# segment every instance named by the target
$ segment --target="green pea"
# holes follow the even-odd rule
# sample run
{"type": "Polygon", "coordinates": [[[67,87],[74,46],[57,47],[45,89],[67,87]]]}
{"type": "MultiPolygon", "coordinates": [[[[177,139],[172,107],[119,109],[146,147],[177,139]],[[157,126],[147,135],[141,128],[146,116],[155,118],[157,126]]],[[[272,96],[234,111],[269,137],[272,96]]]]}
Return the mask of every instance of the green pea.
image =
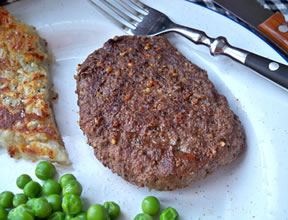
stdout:
{"type": "Polygon", "coordinates": [[[61,190],[60,184],[56,181],[52,179],[47,179],[49,180],[46,180],[42,187],[42,189],[43,193],[47,196],[53,194],[60,194],[61,190]]]}
{"type": "Polygon", "coordinates": [[[48,202],[51,206],[53,211],[55,212],[57,211],[61,211],[62,207],[61,206],[62,200],[60,195],[56,194],[52,194],[48,196],[46,197],[48,198],[46,198],[48,202]]]}
{"type": "Polygon", "coordinates": [[[16,194],[13,199],[13,206],[16,207],[22,204],[25,204],[26,203],[28,199],[26,195],[22,193],[18,193],[20,194],[16,194]]]}
{"type": "Polygon", "coordinates": [[[16,185],[21,189],[24,189],[25,185],[32,180],[30,176],[26,174],[22,174],[22,175],[18,177],[16,181],[16,185]]]}
{"type": "Polygon", "coordinates": [[[0,206],[4,208],[12,208],[13,206],[13,200],[14,194],[11,192],[9,191],[5,191],[1,193],[0,196],[0,206]]]}
{"type": "Polygon", "coordinates": [[[155,219],[151,216],[145,213],[141,213],[137,215],[136,215],[134,219],[135,220],[153,220],[155,219]]]}
{"type": "Polygon", "coordinates": [[[23,205],[20,205],[14,209],[10,211],[8,215],[8,219],[9,219],[16,220],[14,219],[23,220],[29,220],[34,219],[34,214],[32,209],[25,204],[21,204],[23,205]]]}
{"type": "Polygon", "coordinates": [[[24,188],[24,193],[27,197],[32,198],[38,197],[40,195],[41,191],[41,189],[42,189],[40,184],[39,183],[34,181],[31,181],[27,183],[24,188]]]}
{"type": "Polygon", "coordinates": [[[4,208],[0,207],[0,220],[6,220],[8,216],[8,213],[4,208]]]}
{"type": "Polygon", "coordinates": [[[77,195],[72,194],[68,194],[63,197],[62,203],[62,207],[66,214],[73,215],[75,215],[81,212],[82,210],[82,202],[79,196],[77,195]]]}
{"type": "Polygon", "coordinates": [[[15,208],[13,209],[11,209],[8,213],[7,219],[10,220],[12,220],[14,216],[15,208]]]}
{"type": "Polygon", "coordinates": [[[118,204],[112,201],[110,202],[106,202],[104,203],[104,207],[107,211],[111,219],[116,219],[120,214],[120,208],[118,204]]]}
{"type": "Polygon", "coordinates": [[[29,200],[26,202],[26,204],[27,206],[31,208],[32,208],[33,204],[36,199],[37,198],[33,198],[29,200]]]}
{"type": "Polygon", "coordinates": [[[52,208],[48,202],[46,198],[41,197],[41,198],[36,199],[33,203],[32,210],[33,208],[34,214],[35,216],[40,218],[44,218],[48,217],[51,213],[52,212],[52,208]]]}
{"type": "Polygon", "coordinates": [[[80,183],[76,180],[71,180],[67,182],[64,186],[62,190],[63,197],[64,196],[68,194],[74,194],[80,196],[82,192],[82,187],[80,183]]]}
{"type": "Polygon", "coordinates": [[[65,174],[61,176],[59,180],[59,182],[61,187],[64,188],[64,187],[68,181],[72,180],[76,180],[75,176],[72,174],[65,174]]]}
{"type": "Polygon", "coordinates": [[[82,218],[81,216],[79,217],[78,215],[70,219],[73,220],[83,220],[83,219],[87,220],[87,216],[86,218],[82,218]]]}
{"type": "Polygon", "coordinates": [[[16,214],[15,214],[13,218],[13,220],[34,220],[34,216],[30,214],[27,212],[20,212],[16,214]]]}
{"type": "Polygon", "coordinates": [[[87,212],[87,219],[90,220],[110,220],[110,218],[107,211],[106,210],[102,205],[98,204],[93,204],[95,205],[90,206],[87,212]]]}
{"type": "Polygon", "coordinates": [[[73,219],[73,216],[71,215],[66,215],[65,218],[65,220],[69,220],[73,219]]]}
{"type": "Polygon", "coordinates": [[[159,215],[159,220],[177,220],[178,218],[178,213],[174,208],[170,207],[167,208],[161,212],[160,217],[159,215]]]}
{"type": "Polygon", "coordinates": [[[65,214],[59,211],[53,213],[49,216],[48,220],[65,220],[65,214]]]}
{"type": "Polygon", "coordinates": [[[153,216],[157,215],[157,214],[160,210],[160,203],[158,199],[156,197],[152,196],[149,196],[145,198],[144,199],[142,202],[142,208],[143,212],[149,215],[153,216]]]}
{"type": "Polygon", "coordinates": [[[33,211],[31,207],[30,207],[25,204],[23,204],[15,208],[15,213],[17,214],[19,212],[27,212],[32,215],[33,215],[33,211]]]}
{"type": "Polygon", "coordinates": [[[78,214],[77,214],[75,218],[77,218],[79,220],[87,220],[87,212],[82,212],[78,214]]]}
{"type": "Polygon", "coordinates": [[[40,161],[36,167],[35,174],[38,178],[42,180],[46,180],[54,177],[56,173],[56,169],[54,165],[47,161],[40,161]]]}

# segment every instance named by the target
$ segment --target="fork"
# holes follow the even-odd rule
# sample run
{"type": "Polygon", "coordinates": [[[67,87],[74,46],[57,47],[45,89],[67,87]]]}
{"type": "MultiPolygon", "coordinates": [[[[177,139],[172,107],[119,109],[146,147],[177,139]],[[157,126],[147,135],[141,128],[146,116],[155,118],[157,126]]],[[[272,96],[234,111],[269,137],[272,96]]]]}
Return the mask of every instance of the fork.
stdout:
{"type": "Polygon", "coordinates": [[[6,5],[17,1],[19,0],[0,0],[0,6],[6,5]]]}
{"type": "Polygon", "coordinates": [[[124,30],[128,35],[142,35],[155,36],[170,32],[175,32],[180,34],[195,43],[204,45],[210,48],[211,55],[225,55],[239,62],[252,69],[271,81],[287,89],[288,89],[288,66],[253,53],[230,45],[225,37],[221,36],[214,38],[210,37],[203,31],[177,24],[171,21],[168,16],[157,10],[148,6],[142,2],[138,0],[89,0],[96,8],[124,30]]]}

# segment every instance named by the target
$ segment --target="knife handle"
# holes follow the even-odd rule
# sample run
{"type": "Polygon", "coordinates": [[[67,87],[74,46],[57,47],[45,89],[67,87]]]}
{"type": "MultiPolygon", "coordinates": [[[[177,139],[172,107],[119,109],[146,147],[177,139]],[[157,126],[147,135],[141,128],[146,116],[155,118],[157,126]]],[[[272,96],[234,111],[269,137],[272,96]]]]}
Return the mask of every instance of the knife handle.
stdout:
{"type": "Polygon", "coordinates": [[[288,66],[277,62],[252,53],[248,53],[245,60],[244,65],[245,65],[258,72],[262,75],[271,80],[277,83],[287,89],[288,89],[288,66]]]}
{"type": "Polygon", "coordinates": [[[277,12],[257,27],[258,31],[259,30],[275,42],[281,47],[288,51],[288,31],[284,32],[282,32],[279,30],[279,26],[282,25],[286,26],[287,30],[288,29],[288,25],[283,15],[279,12],[277,12]]]}

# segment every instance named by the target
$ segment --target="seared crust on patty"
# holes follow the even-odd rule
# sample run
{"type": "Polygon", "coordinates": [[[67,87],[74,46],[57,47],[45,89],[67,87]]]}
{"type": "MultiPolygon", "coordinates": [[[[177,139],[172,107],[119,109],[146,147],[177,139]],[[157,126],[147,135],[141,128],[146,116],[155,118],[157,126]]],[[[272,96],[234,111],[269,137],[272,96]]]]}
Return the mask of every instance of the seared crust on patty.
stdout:
{"type": "Polygon", "coordinates": [[[219,95],[208,78],[206,71],[193,64],[182,55],[163,37],[121,36],[110,40],[105,43],[103,48],[97,50],[90,55],[80,67],[76,78],[77,84],[78,104],[80,108],[80,127],[88,139],[88,143],[94,148],[96,157],[106,166],[126,180],[141,187],[145,186],[159,190],[173,190],[184,187],[193,181],[201,179],[218,167],[229,163],[236,159],[245,145],[245,137],[243,129],[238,118],[230,109],[226,99],[223,95],[219,95]]]}

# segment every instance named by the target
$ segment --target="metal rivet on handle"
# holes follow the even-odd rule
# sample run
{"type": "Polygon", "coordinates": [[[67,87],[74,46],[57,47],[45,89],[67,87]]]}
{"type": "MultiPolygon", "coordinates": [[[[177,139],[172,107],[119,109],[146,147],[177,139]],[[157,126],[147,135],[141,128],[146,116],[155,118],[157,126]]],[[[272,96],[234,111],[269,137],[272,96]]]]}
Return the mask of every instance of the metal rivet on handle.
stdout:
{"type": "Polygon", "coordinates": [[[275,62],[271,62],[270,64],[269,62],[269,68],[271,71],[275,71],[279,68],[279,64],[275,62]]]}
{"type": "Polygon", "coordinates": [[[284,24],[282,24],[278,26],[278,30],[283,33],[287,33],[288,31],[288,25],[284,24]]]}

